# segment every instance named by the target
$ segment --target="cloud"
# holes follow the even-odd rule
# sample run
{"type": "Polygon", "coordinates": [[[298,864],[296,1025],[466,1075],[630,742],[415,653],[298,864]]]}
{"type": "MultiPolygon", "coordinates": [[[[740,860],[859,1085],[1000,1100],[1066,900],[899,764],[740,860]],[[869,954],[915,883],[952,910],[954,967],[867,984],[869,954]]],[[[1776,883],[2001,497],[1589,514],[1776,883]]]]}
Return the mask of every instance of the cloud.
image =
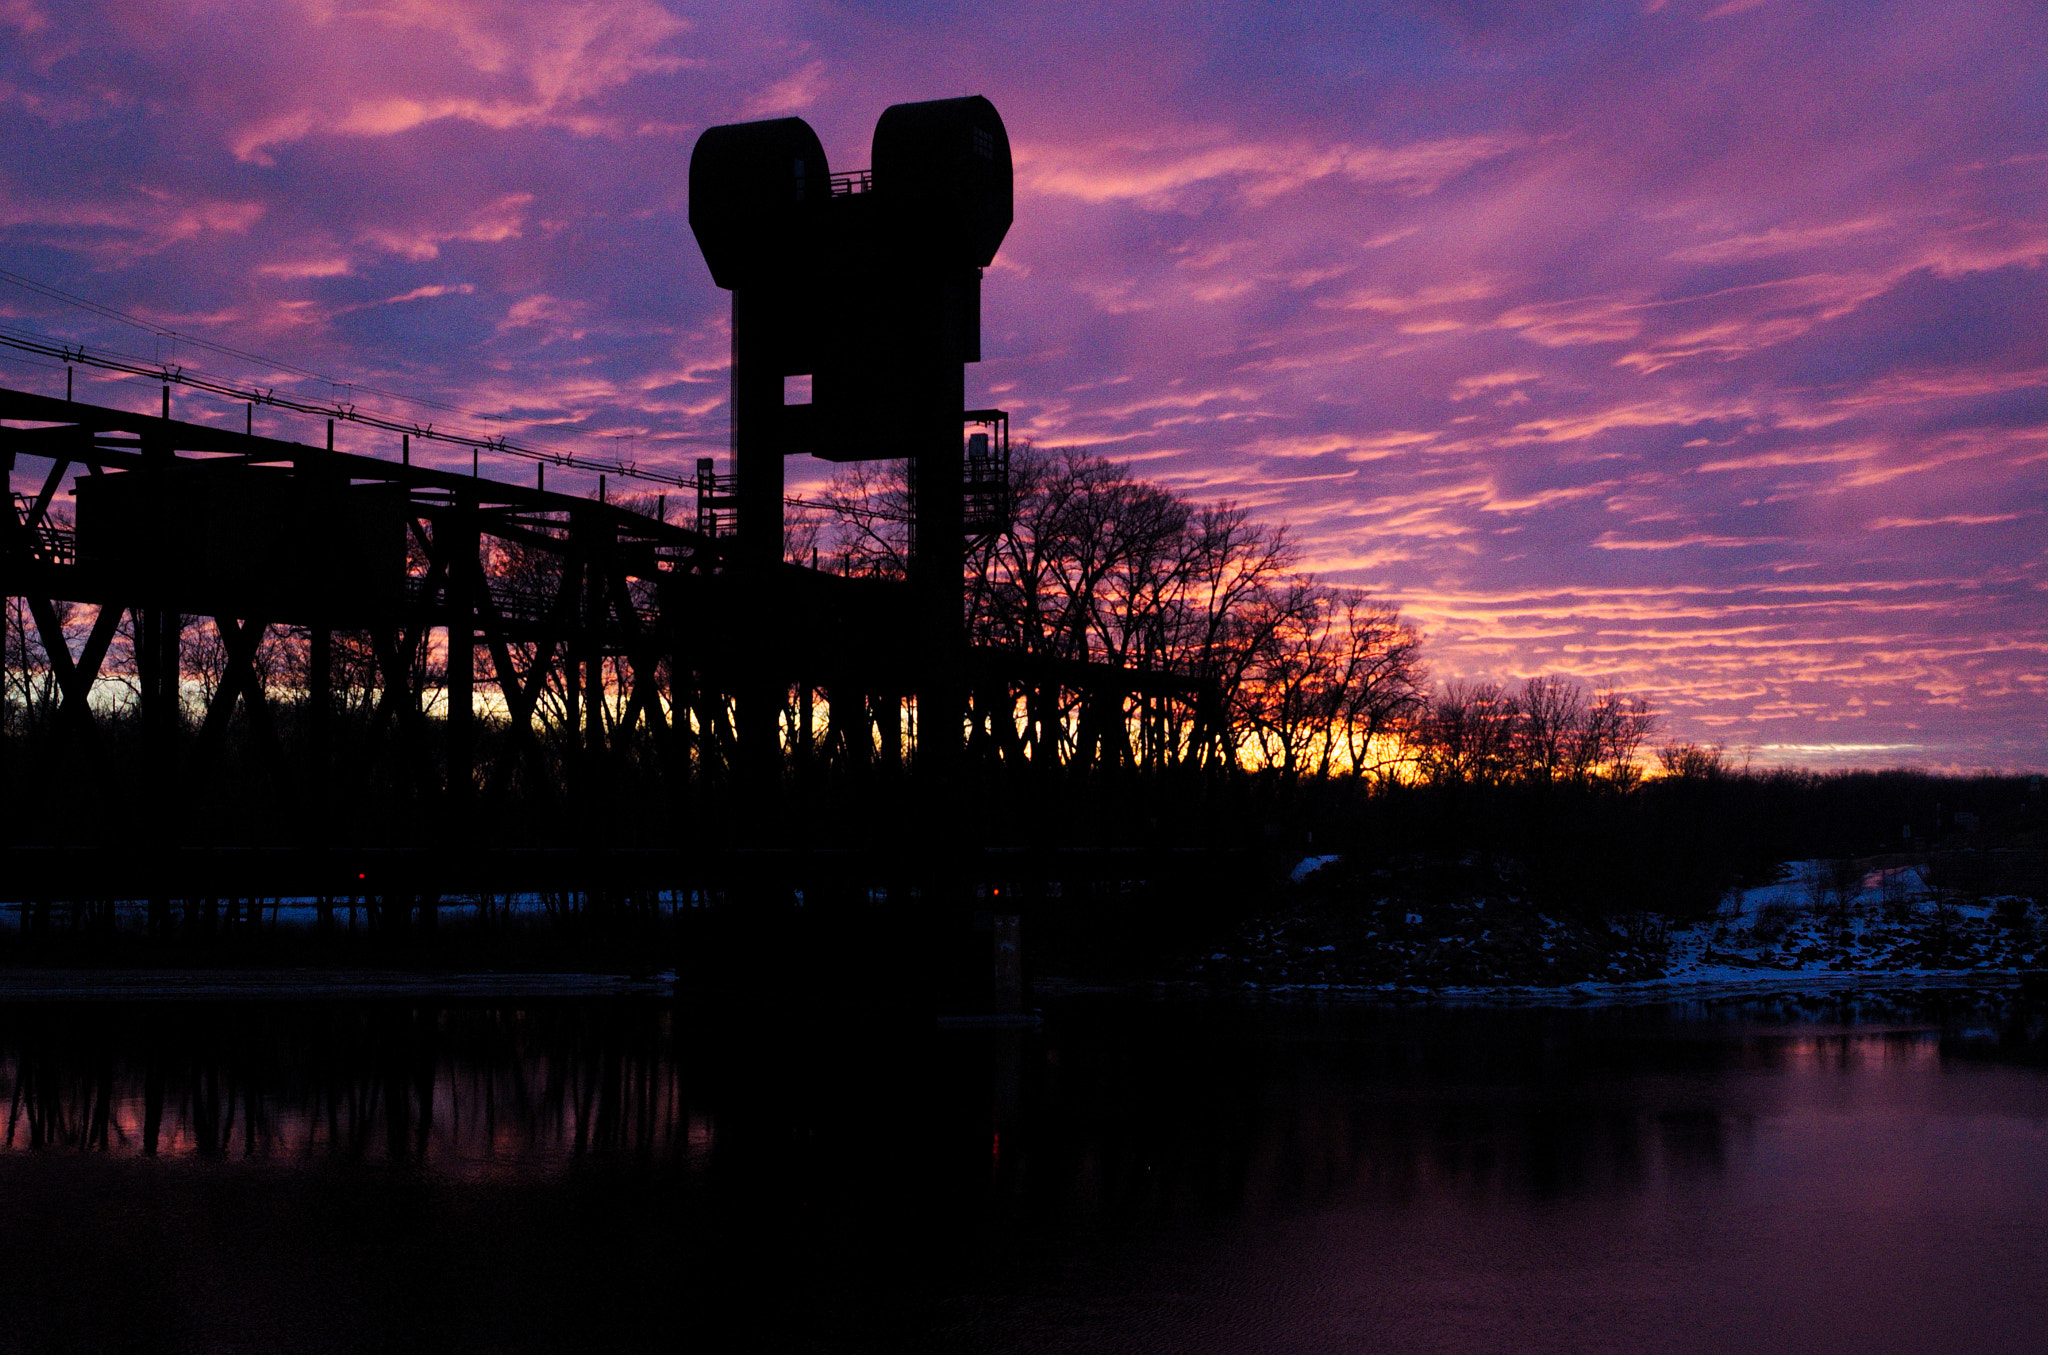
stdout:
{"type": "Polygon", "coordinates": [[[350,46],[362,44],[362,29],[381,30],[413,56],[440,55],[437,89],[364,94],[355,80],[336,87],[313,83],[291,87],[288,105],[251,119],[233,131],[228,144],[237,160],[270,166],[278,149],[316,135],[371,138],[390,137],[445,120],[465,122],[496,131],[553,126],[578,134],[621,133],[623,125],[588,108],[607,93],[638,78],[677,72],[686,62],[665,49],[691,25],[649,0],[593,0],[572,4],[497,5],[387,0],[352,7],[346,17],[316,8],[307,12],[309,35],[350,46]]]}
{"type": "Polygon", "coordinates": [[[50,20],[43,7],[34,0],[0,0],[0,23],[13,28],[25,36],[35,36],[45,32],[50,28],[50,20]]]}
{"type": "Polygon", "coordinates": [[[436,298],[449,295],[470,295],[475,290],[472,284],[464,283],[452,285],[426,285],[414,288],[402,294],[386,298],[382,304],[393,305],[402,304],[416,300],[436,298]]]}
{"type": "Polygon", "coordinates": [[[1958,513],[1923,518],[1889,517],[1872,520],[1867,526],[1874,531],[1947,526],[1980,526],[2016,521],[2036,514],[2028,512],[1978,514],[1958,513]]]}
{"type": "Polygon", "coordinates": [[[1535,303],[1516,307],[1500,313],[1493,322],[1496,328],[1514,331],[1546,347],[1558,347],[1619,342],[1632,339],[1642,332],[1644,321],[1638,304],[1612,298],[1589,298],[1535,303]]]}
{"type": "Polygon", "coordinates": [[[111,264],[127,263],[158,254],[175,246],[213,236],[246,234],[263,218],[268,207],[261,201],[228,199],[134,185],[116,197],[92,195],[68,201],[51,201],[15,196],[0,187],[0,231],[17,240],[78,249],[111,264]]]}
{"type": "Polygon", "coordinates": [[[437,258],[443,245],[454,241],[493,244],[518,238],[524,228],[528,209],[534,201],[534,194],[512,192],[468,213],[464,221],[449,226],[407,229],[393,226],[368,226],[360,234],[361,241],[383,251],[401,256],[413,262],[423,262],[437,258]]]}
{"type": "Polygon", "coordinates": [[[1757,538],[1695,534],[1666,539],[1628,539],[1613,533],[1604,533],[1593,541],[1594,548],[1607,551],[1666,551],[1698,546],[1717,548],[1739,548],[1771,543],[1772,538],[1757,538]]]}
{"type": "Polygon", "coordinates": [[[1223,184],[1253,206],[1263,204],[1319,181],[1336,180],[1416,196],[1429,194],[1481,163],[1510,154],[1527,139],[1502,132],[1390,146],[1241,141],[1223,136],[1192,142],[1175,135],[1081,146],[1024,143],[1015,148],[1019,191],[1074,199],[1093,204],[1128,200],[1156,210],[1176,210],[1191,189],[1223,184]]]}
{"type": "Polygon", "coordinates": [[[1698,263],[1726,263],[1755,260],[1835,245],[1860,235],[1885,228],[1889,223],[1883,218],[1867,217],[1858,220],[1804,228],[1772,227],[1764,231],[1737,235],[1675,251],[1670,257],[1675,261],[1698,263]]]}
{"type": "MultiPolygon", "coordinates": [[[[802,111],[837,158],[860,164],[887,102],[983,91],[1003,110],[1018,158],[1017,220],[983,286],[984,350],[967,399],[1010,409],[1020,436],[1097,448],[1202,498],[1232,498],[1291,524],[1312,568],[1390,597],[1426,625],[1438,674],[1480,677],[1562,671],[1651,693],[1672,736],[1837,750],[1827,756],[2022,765],[2048,762],[2038,703],[2048,684],[2048,561],[2034,544],[2048,429],[2048,201],[2040,133],[2048,34],[2024,6],[1802,5],[1622,7],[1411,6],[1396,17],[1318,1],[1301,10],[1076,8],[691,6],[687,20],[650,0],[414,0],[0,4],[0,238],[9,266],[146,318],[349,379],[492,411],[537,437],[631,437],[636,459],[677,468],[726,453],[730,299],[711,284],[687,227],[689,141],[707,124],[802,111]]],[[[11,288],[9,324],[148,349],[158,338],[11,288]]]]}
{"type": "Polygon", "coordinates": [[[1485,299],[1498,294],[1498,284],[1482,279],[1466,279],[1426,286],[1404,295],[1369,290],[1353,293],[1333,303],[1343,309],[1368,311],[1389,315],[1404,315],[1420,310],[1485,299]]]}
{"type": "Polygon", "coordinates": [[[761,95],[748,101],[743,110],[743,118],[755,119],[794,114],[812,106],[826,89],[827,82],[825,62],[815,60],[771,86],[761,95]]]}
{"type": "Polygon", "coordinates": [[[1453,384],[1450,398],[1455,401],[1473,398],[1506,388],[1512,388],[1540,380],[1543,375],[1539,372],[1519,370],[1506,370],[1475,375],[1459,377],[1453,384]]]}
{"type": "Polygon", "coordinates": [[[1677,400],[1651,400],[1607,408],[1590,408],[1523,421],[1513,426],[1512,434],[1519,438],[1557,443],[1589,440],[1617,430],[1672,428],[1688,428],[1695,424],[1749,417],[1754,411],[1742,404],[1700,406],[1677,400]]]}
{"type": "Polygon", "coordinates": [[[529,330],[541,337],[542,342],[573,342],[583,339],[590,332],[586,307],[577,302],[546,294],[537,294],[523,298],[509,307],[498,326],[499,334],[514,330],[529,330]]]}
{"type": "Polygon", "coordinates": [[[258,276],[291,280],[342,277],[352,272],[351,262],[344,256],[325,256],[320,257],[260,264],[255,271],[258,276]]]}

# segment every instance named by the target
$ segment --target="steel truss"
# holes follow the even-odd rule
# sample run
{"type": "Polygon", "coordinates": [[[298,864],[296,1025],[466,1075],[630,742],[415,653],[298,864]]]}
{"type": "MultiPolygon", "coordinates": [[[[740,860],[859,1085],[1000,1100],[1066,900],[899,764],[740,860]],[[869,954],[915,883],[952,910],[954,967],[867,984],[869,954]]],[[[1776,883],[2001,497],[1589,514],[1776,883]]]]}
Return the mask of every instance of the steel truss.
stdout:
{"type": "MultiPolygon", "coordinates": [[[[741,777],[746,752],[735,736],[735,692],[764,672],[787,699],[771,782],[908,771],[909,749],[948,724],[925,716],[908,728],[921,646],[906,584],[784,565],[769,595],[781,614],[764,627],[752,616],[763,590],[734,586],[727,539],[701,529],[703,513],[674,524],[606,502],[225,429],[0,389],[0,463],[13,473],[41,468],[35,492],[12,494],[0,519],[0,594],[25,599],[62,696],[57,722],[69,749],[89,751],[101,735],[90,696],[124,617],[131,620],[146,778],[168,789],[178,771],[216,766],[238,712],[257,763],[275,788],[303,799],[309,824],[323,821],[333,779],[336,636],[366,637],[377,681],[367,743],[411,802],[436,805],[436,833],[454,843],[484,838],[476,811],[518,783],[528,797],[559,806],[570,839],[602,840],[613,760],[630,757],[657,771],[673,810],[741,777]],[[306,703],[289,756],[255,655],[267,630],[287,626],[306,636],[306,703]],[[180,735],[180,648],[187,618],[211,618],[221,639],[222,673],[192,737],[180,735]],[[58,610],[67,601],[99,609],[83,645],[74,652],[58,610]],[[51,510],[75,474],[76,526],[63,527],[51,510]],[[446,676],[437,688],[427,678],[436,654],[446,676]]],[[[1221,765],[1222,720],[1205,685],[1169,675],[978,648],[967,652],[959,738],[966,769],[1221,765]]]]}

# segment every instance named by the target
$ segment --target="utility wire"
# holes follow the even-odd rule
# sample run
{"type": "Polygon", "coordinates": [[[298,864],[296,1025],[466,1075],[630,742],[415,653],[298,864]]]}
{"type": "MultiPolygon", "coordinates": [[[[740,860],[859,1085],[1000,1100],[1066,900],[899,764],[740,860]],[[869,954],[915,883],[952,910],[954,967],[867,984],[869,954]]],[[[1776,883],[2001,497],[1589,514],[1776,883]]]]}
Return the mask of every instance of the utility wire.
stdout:
{"type": "MultiPolygon", "coordinates": [[[[371,426],[578,469],[593,469],[666,484],[695,483],[668,473],[642,470],[633,462],[617,458],[607,461],[512,442],[503,438],[480,437],[435,429],[434,425],[388,419],[358,411],[353,403],[337,399],[329,403],[298,401],[277,395],[274,388],[244,387],[186,366],[82,345],[68,346],[31,331],[1,324],[1,328],[41,346],[28,348],[90,365],[187,385],[233,398],[361,423],[371,426]]],[[[143,318],[1,267],[0,280],[45,298],[180,344],[346,391],[488,422],[502,421],[502,417],[468,410],[445,402],[336,379],[326,374],[155,324],[143,318]]]]}
{"type": "Polygon", "coordinates": [[[494,452],[574,469],[612,474],[681,487],[695,486],[696,481],[673,473],[642,468],[633,462],[603,460],[529,446],[503,437],[480,437],[426,424],[392,419],[358,409],[353,403],[301,400],[266,389],[246,387],[177,364],[147,364],[140,360],[49,340],[9,325],[0,325],[0,345],[81,365],[178,384],[239,401],[270,406],[473,449],[494,452]]]}
{"type": "MultiPolygon", "coordinates": [[[[278,395],[275,389],[243,386],[183,365],[154,362],[102,348],[65,344],[19,326],[0,323],[0,345],[102,370],[187,386],[232,399],[355,423],[388,431],[580,470],[611,474],[684,488],[697,487],[697,479],[638,467],[633,461],[606,461],[524,445],[503,437],[478,437],[415,422],[402,422],[365,412],[345,402],[318,403],[278,395]]],[[[160,337],[339,388],[471,418],[493,419],[443,402],[340,381],[314,371],[156,325],[120,310],[0,267],[0,279],[34,293],[160,337]]],[[[785,496],[784,506],[835,512],[839,505],[785,496]]],[[[908,515],[870,511],[870,517],[908,521],[908,515]]]]}
{"type": "Polygon", "coordinates": [[[0,268],[0,279],[39,295],[162,338],[334,387],[359,391],[408,404],[492,422],[500,417],[466,410],[447,403],[352,382],[340,381],[327,375],[269,357],[151,323],[145,319],[8,270],[0,268]]]}

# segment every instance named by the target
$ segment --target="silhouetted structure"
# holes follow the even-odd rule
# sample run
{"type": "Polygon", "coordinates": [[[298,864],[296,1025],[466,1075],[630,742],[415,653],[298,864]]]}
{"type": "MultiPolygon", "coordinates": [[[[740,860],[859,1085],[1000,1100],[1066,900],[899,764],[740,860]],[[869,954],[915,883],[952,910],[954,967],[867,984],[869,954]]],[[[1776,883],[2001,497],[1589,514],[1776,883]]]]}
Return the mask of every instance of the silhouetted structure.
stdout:
{"type": "MultiPolygon", "coordinates": [[[[336,831],[337,685],[337,637],[366,638],[373,671],[354,680],[373,707],[346,732],[356,768],[372,763],[405,825],[375,844],[414,851],[478,845],[689,847],[705,813],[758,832],[753,845],[816,844],[811,824],[763,810],[805,778],[834,770],[846,805],[863,805],[893,772],[915,770],[884,797],[923,785],[928,827],[945,834],[965,795],[964,760],[1042,779],[1063,756],[1042,726],[1080,709],[1082,766],[1168,765],[1174,741],[1125,737],[1130,698],[1151,730],[1168,702],[1190,712],[1203,768],[1220,731],[1192,677],[968,645],[965,552],[1011,524],[1007,413],[964,407],[964,364],[979,360],[980,278],[1011,224],[1012,174],[1007,136],[993,106],[979,97],[891,107],[875,130],[873,169],[833,175],[813,132],[798,118],[709,129],[693,152],[691,221],[716,281],[734,293],[733,469],[698,462],[696,511],[678,523],[604,502],[357,454],[323,448],[171,419],[169,386],[157,416],[0,389],[0,429],[0,465],[42,477],[0,515],[0,596],[25,598],[61,697],[56,733],[39,741],[36,767],[0,769],[25,787],[104,738],[89,695],[121,627],[131,625],[145,831],[162,846],[220,841],[175,812],[181,779],[219,764],[232,727],[282,805],[262,846],[320,849],[336,831]],[[799,452],[839,461],[906,457],[911,467],[909,578],[848,577],[784,561],[784,457],[799,452]],[[182,721],[180,651],[189,618],[214,620],[226,663],[195,734],[182,721]],[[304,702],[285,703],[252,662],[266,633],[282,626],[304,636],[304,702]],[[98,609],[76,653],[60,615],[64,601],[98,609]],[[516,784],[528,817],[487,821],[516,784]],[[51,510],[75,474],[75,532],[51,510]],[[640,805],[610,799],[630,762],[640,805]],[[830,710],[830,747],[814,728],[814,695],[830,710]],[[1018,731],[1019,702],[1038,713],[1036,735],[1018,731]],[[551,729],[535,718],[544,696],[557,715],[551,729]],[[915,732],[904,729],[905,697],[914,697],[915,732]]],[[[1030,831],[1013,823],[974,841],[1016,846],[1030,831]]]]}
{"type": "Polygon", "coordinates": [[[718,565],[714,545],[699,532],[599,502],[469,476],[12,391],[0,391],[0,418],[46,425],[0,435],[0,465],[33,456],[49,466],[37,495],[17,495],[0,521],[0,591],[26,599],[62,693],[57,747],[43,749],[45,765],[90,753],[100,723],[87,698],[124,616],[132,618],[146,799],[162,808],[144,820],[169,837],[177,833],[178,774],[217,759],[238,703],[276,789],[304,802],[295,846],[318,845],[325,830],[335,708],[332,657],[336,632],[367,634],[374,657],[376,702],[365,737],[413,802],[435,809],[442,843],[468,842],[475,798],[544,758],[533,708],[550,681],[565,694],[574,739],[565,764],[571,806],[587,811],[601,791],[609,752],[643,736],[687,759],[689,688],[701,632],[677,626],[674,599],[718,565]],[[306,701],[289,759],[279,737],[274,698],[251,664],[266,627],[294,626],[307,634],[306,701]],[[226,663],[191,747],[179,747],[180,641],[186,617],[214,618],[226,663]],[[476,764],[477,653],[511,736],[511,753],[484,770],[476,764]],[[446,715],[431,727],[423,709],[432,631],[444,633],[446,715]],[[62,600],[94,604],[98,615],[81,652],[73,655],[55,605],[62,600]],[[545,558],[548,567],[519,577],[486,569],[485,543],[545,558]],[[57,527],[48,511],[59,486],[77,467],[75,533],[57,527]],[[624,696],[620,710],[607,710],[606,691],[624,696]]]}
{"type": "MultiPolygon", "coordinates": [[[[973,478],[982,495],[971,527],[967,511],[969,474],[962,455],[962,420],[1007,423],[1001,411],[966,411],[963,366],[980,360],[980,284],[1012,221],[1012,165],[1006,129],[992,104],[979,96],[892,106],[873,134],[872,169],[833,175],[815,132],[800,117],[715,127],[700,136],[690,166],[691,224],[716,283],[733,292],[733,451],[736,477],[735,576],[751,626],[746,649],[756,662],[737,703],[743,757],[770,766],[788,667],[782,589],[784,456],[807,453],[834,461],[909,458],[914,505],[908,582],[922,734],[964,707],[963,537],[1001,524],[1001,494],[991,502],[985,488],[1005,483],[996,445],[982,433],[973,478]]],[[[923,737],[916,746],[920,773],[942,786],[952,780],[960,739],[923,737]]]]}

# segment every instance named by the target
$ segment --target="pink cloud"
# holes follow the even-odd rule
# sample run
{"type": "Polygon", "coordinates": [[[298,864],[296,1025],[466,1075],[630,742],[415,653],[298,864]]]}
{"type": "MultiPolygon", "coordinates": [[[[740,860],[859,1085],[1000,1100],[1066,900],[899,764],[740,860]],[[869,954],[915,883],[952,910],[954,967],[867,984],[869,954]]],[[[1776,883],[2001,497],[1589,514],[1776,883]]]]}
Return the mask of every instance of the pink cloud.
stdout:
{"type": "MultiPolygon", "coordinates": [[[[639,461],[677,466],[725,451],[726,298],[711,285],[686,226],[689,144],[706,124],[801,111],[842,168],[865,163],[875,117],[890,101],[986,91],[1006,116],[1018,155],[1018,219],[985,283],[985,362],[970,372],[969,402],[1008,406],[1022,435],[1099,449],[1185,490],[1290,520],[1312,566],[1390,596],[1425,623],[1439,674],[1504,677],[1553,670],[1648,690],[1671,714],[1670,733],[1853,758],[2040,765],[2048,561],[2039,544],[2039,471],[2048,441],[2048,179],[2042,175],[2048,34],[2024,7],[1939,8],[1915,0],[1548,10],[1539,24],[1512,7],[1401,11],[1044,6],[1021,9],[693,7],[688,21],[648,0],[487,3],[70,5],[15,4],[0,75],[0,237],[10,268],[350,379],[418,391],[552,437],[629,438],[639,461]]],[[[90,325],[9,293],[10,324],[90,325]]]]}

